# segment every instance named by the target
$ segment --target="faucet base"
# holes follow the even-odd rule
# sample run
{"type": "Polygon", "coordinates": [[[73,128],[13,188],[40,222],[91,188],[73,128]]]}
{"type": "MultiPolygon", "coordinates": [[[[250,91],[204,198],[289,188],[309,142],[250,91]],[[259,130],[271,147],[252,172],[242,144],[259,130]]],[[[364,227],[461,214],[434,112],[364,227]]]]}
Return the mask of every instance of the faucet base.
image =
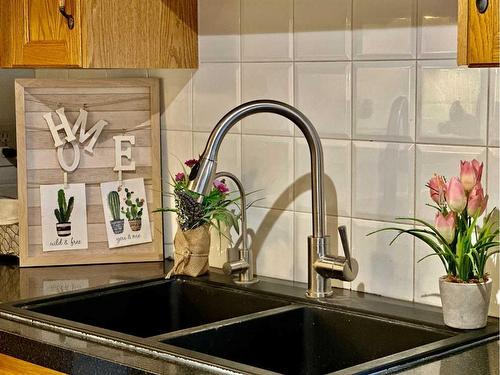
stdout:
{"type": "Polygon", "coordinates": [[[333,290],[326,292],[321,292],[309,291],[309,289],[306,293],[306,297],[311,298],[323,298],[331,296],[333,294],[333,290]]]}
{"type": "Polygon", "coordinates": [[[256,278],[252,278],[251,280],[246,281],[242,281],[238,278],[234,279],[233,278],[233,282],[236,284],[241,285],[251,285],[259,282],[259,279],[256,278]]]}

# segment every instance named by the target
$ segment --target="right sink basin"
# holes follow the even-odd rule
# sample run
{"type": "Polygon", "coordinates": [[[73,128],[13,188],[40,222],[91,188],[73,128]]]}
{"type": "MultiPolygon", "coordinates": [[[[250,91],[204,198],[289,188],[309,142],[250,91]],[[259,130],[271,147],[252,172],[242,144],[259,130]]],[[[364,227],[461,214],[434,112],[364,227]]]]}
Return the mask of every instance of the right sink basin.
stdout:
{"type": "Polygon", "coordinates": [[[348,368],[434,342],[451,337],[453,333],[448,331],[345,312],[308,307],[290,307],[289,311],[269,315],[186,335],[163,340],[164,343],[270,371],[285,374],[324,374],[348,368]]]}

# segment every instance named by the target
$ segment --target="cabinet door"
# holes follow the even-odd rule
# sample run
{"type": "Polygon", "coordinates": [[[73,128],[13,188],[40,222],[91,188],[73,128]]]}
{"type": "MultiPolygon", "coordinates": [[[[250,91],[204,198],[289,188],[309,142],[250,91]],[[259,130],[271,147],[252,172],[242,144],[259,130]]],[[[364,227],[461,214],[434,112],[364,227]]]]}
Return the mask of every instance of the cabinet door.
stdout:
{"type": "Polygon", "coordinates": [[[80,0],[66,0],[66,11],[74,17],[74,28],[70,30],[67,21],[59,11],[59,0],[20,0],[15,1],[13,35],[14,41],[14,66],[81,66],[81,33],[80,10],[80,0]]]}
{"type": "MultiPolygon", "coordinates": [[[[499,11],[500,0],[488,0],[484,1],[468,0],[467,28],[466,32],[467,38],[467,65],[472,66],[498,66],[500,59],[500,48],[499,11]],[[477,9],[479,3],[487,4],[486,10],[482,13],[477,9]]],[[[461,30],[459,26],[459,34],[461,30]]]]}

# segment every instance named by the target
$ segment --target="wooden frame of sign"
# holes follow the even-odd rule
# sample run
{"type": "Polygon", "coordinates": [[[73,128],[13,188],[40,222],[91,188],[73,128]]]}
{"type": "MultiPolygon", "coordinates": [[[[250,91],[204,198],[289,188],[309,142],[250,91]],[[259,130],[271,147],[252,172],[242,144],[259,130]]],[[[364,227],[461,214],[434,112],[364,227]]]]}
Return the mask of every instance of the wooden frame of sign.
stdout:
{"type": "Polygon", "coordinates": [[[19,79],[15,83],[16,106],[18,166],[18,187],[20,234],[19,239],[21,266],[117,263],[163,260],[163,231],[162,214],[152,212],[162,205],[161,179],[159,79],[59,80],[31,79],[19,79]],[[63,250],[46,252],[42,251],[40,200],[40,185],[63,183],[63,172],[58,163],[53,139],[43,115],[64,106],[70,124],[75,121],[81,108],[88,112],[89,127],[101,118],[108,122],[95,146],[94,155],[82,151],[80,165],[76,171],[67,175],[68,183],[86,183],[87,209],[88,249],[79,250],[63,250]],[[123,171],[123,179],[144,178],[153,242],[110,249],[108,245],[100,188],[100,182],[118,180],[118,175],[113,170],[115,164],[113,136],[121,134],[135,135],[136,142],[132,150],[136,165],[136,171],[123,171]]]}

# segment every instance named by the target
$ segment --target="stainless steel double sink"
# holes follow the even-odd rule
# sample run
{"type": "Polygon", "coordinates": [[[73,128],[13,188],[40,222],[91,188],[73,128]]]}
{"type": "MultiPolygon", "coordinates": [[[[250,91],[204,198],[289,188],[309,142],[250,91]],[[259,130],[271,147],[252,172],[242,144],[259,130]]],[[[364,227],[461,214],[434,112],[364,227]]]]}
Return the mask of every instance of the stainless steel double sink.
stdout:
{"type": "Polygon", "coordinates": [[[494,337],[498,335],[498,323],[490,323],[487,328],[471,332],[459,332],[440,325],[397,319],[299,299],[189,279],[157,280],[159,279],[88,290],[0,305],[0,316],[23,321],[54,330],[62,329],[66,334],[85,337],[114,345],[125,344],[128,349],[155,354],[164,353],[166,358],[208,371],[247,373],[319,374],[336,373],[342,374],[396,371],[494,337]]]}

